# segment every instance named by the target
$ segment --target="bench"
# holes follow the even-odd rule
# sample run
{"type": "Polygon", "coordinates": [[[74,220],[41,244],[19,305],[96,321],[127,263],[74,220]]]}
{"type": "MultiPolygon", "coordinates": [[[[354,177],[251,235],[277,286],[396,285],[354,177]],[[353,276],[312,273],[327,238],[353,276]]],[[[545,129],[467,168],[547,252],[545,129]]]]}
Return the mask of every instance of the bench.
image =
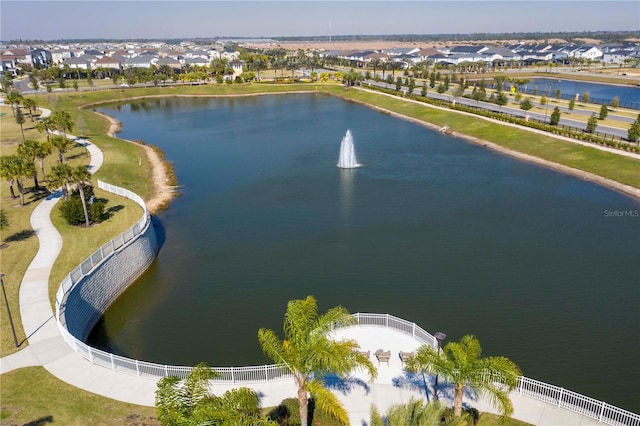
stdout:
{"type": "Polygon", "coordinates": [[[408,359],[414,355],[414,352],[406,352],[400,351],[399,354],[399,356],[403,365],[406,363],[408,359]]]}
{"type": "Polygon", "coordinates": [[[379,349],[374,353],[378,361],[379,366],[381,362],[386,362],[388,366],[389,364],[390,357],[391,355],[391,351],[385,351],[381,349],[379,349]]]}

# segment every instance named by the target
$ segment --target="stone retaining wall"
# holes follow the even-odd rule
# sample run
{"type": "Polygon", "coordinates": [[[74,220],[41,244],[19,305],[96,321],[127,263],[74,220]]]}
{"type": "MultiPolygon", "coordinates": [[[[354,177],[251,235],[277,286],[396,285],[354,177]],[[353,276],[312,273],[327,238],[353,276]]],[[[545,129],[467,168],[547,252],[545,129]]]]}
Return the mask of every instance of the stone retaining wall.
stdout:
{"type": "Polygon", "coordinates": [[[64,312],[64,321],[69,332],[79,340],[85,341],[92,328],[108,308],[153,262],[159,250],[159,246],[154,226],[150,222],[145,231],[95,268],[90,275],[83,278],[71,291],[66,297],[64,312]]]}

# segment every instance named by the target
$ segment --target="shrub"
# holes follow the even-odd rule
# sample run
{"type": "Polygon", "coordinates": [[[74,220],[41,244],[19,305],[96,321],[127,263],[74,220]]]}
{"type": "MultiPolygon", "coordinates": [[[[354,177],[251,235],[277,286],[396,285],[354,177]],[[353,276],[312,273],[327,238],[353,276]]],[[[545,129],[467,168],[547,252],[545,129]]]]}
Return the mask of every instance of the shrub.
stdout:
{"type": "Polygon", "coordinates": [[[101,200],[96,200],[88,206],[88,210],[90,218],[93,222],[100,223],[105,219],[105,209],[106,203],[101,200]]]}
{"type": "Polygon", "coordinates": [[[78,225],[84,223],[85,219],[81,200],[79,196],[72,196],[67,200],[62,200],[59,204],[58,208],[62,216],[69,225],[78,225]]]}

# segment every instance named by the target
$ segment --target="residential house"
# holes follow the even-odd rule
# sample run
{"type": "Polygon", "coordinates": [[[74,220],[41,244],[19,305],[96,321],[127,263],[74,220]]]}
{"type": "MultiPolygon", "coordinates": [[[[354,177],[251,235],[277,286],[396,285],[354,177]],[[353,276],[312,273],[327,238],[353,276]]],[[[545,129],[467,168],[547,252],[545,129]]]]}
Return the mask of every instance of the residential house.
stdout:
{"type": "Polygon", "coordinates": [[[233,77],[234,79],[238,76],[242,74],[245,67],[246,67],[246,63],[244,61],[238,60],[233,60],[229,62],[229,64],[233,70],[233,77]]]}
{"type": "Polygon", "coordinates": [[[55,49],[51,51],[52,62],[58,64],[59,64],[66,59],[73,57],[71,50],[65,49],[64,50],[60,49],[55,49]]]}
{"type": "Polygon", "coordinates": [[[94,65],[97,69],[98,67],[105,68],[111,70],[116,70],[118,71],[122,69],[123,65],[126,60],[127,59],[119,55],[115,55],[109,56],[105,56],[97,60],[94,65]]]}
{"type": "Polygon", "coordinates": [[[31,51],[32,62],[34,66],[38,66],[45,67],[49,65],[52,61],[52,56],[50,51],[40,48],[38,48],[31,51]]]}
{"type": "Polygon", "coordinates": [[[91,64],[88,60],[77,57],[72,57],[64,60],[59,64],[59,68],[64,68],[62,67],[67,66],[72,69],[84,69],[86,70],[91,69],[91,64]]]}

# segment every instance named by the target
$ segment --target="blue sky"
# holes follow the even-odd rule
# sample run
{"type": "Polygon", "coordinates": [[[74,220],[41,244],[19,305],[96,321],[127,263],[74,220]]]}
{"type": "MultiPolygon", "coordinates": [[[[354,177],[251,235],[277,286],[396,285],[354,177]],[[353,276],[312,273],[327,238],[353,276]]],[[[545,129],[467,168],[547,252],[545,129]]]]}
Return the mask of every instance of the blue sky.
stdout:
{"type": "Polygon", "coordinates": [[[560,31],[640,30],[640,1],[546,1],[486,1],[482,0],[404,1],[119,1],[11,1],[1,0],[0,5],[0,40],[16,39],[133,38],[177,38],[225,36],[232,37],[255,37],[370,34],[405,34],[529,32],[560,31]]]}

